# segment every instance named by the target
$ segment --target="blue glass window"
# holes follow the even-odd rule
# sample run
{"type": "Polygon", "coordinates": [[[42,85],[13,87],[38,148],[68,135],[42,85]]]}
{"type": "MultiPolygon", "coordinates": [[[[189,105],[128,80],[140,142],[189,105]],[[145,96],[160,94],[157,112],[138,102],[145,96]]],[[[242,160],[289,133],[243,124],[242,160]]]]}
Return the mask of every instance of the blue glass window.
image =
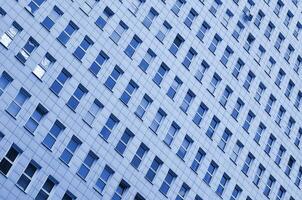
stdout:
{"type": "Polygon", "coordinates": [[[71,38],[72,34],[73,34],[79,29],[77,25],[74,22],[70,21],[66,27],[57,38],[60,43],[64,45],[66,45],[70,38],[71,38]]]}
{"type": "Polygon", "coordinates": [[[41,23],[47,30],[50,30],[56,22],[64,13],[56,6],[55,5],[50,13],[41,23]]]}
{"type": "Polygon", "coordinates": [[[71,75],[64,67],[56,79],[53,83],[50,88],[50,90],[56,94],[57,95],[59,95],[60,91],[61,91],[66,81],[70,78],[71,78],[71,75]]]}
{"type": "Polygon", "coordinates": [[[124,51],[127,56],[131,58],[132,58],[132,57],[135,52],[135,51],[142,42],[142,40],[136,35],[134,35],[134,36],[130,43],[126,48],[124,51]]]}
{"type": "Polygon", "coordinates": [[[33,14],[39,9],[43,2],[47,1],[45,0],[32,0],[28,5],[26,8],[27,10],[33,14]]]}
{"type": "Polygon", "coordinates": [[[159,68],[157,72],[152,80],[156,83],[156,85],[160,86],[161,83],[163,79],[168,72],[169,70],[168,66],[164,63],[162,63],[159,68]]]}
{"type": "Polygon", "coordinates": [[[120,99],[123,103],[127,105],[129,101],[130,100],[133,93],[138,89],[138,85],[132,80],[131,79],[127,86],[125,90],[121,96],[120,99]]]}
{"type": "Polygon", "coordinates": [[[4,91],[13,80],[13,79],[7,72],[3,71],[0,77],[0,97],[4,92],[4,91]]]}
{"type": "Polygon", "coordinates": [[[83,85],[79,84],[79,85],[73,94],[70,98],[67,103],[67,106],[74,111],[77,107],[79,104],[82,97],[87,93],[88,93],[88,91],[83,85]]]}
{"type": "Polygon", "coordinates": [[[84,56],[89,47],[93,45],[93,41],[87,36],[86,35],[81,43],[74,52],[73,55],[79,60],[81,60],[84,56]]]}
{"type": "Polygon", "coordinates": [[[34,50],[38,48],[39,44],[36,40],[31,37],[30,37],[22,49],[20,50],[16,56],[16,57],[22,64],[26,64],[25,63],[30,56],[34,51],[34,50]]]}
{"type": "Polygon", "coordinates": [[[152,182],[154,179],[156,175],[156,174],[163,163],[160,159],[156,156],[153,160],[150,167],[147,172],[145,176],[146,179],[150,182],[152,182]]]}
{"type": "Polygon", "coordinates": [[[89,69],[90,72],[96,76],[98,75],[99,71],[100,71],[102,66],[109,58],[103,51],[100,51],[100,52],[93,63],[92,64],[89,69]]]}
{"type": "Polygon", "coordinates": [[[24,127],[31,133],[33,134],[34,132],[37,128],[40,122],[44,116],[48,113],[47,109],[40,104],[39,104],[31,116],[26,123],[24,127]]]}
{"type": "Polygon", "coordinates": [[[14,99],[10,104],[6,110],[11,116],[16,117],[17,115],[20,111],[23,105],[31,96],[25,89],[21,88],[18,93],[14,99]]]}
{"type": "Polygon", "coordinates": [[[55,143],[60,133],[64,131],[65,127],[60,121],[56,120],[55,122],[46,136],[42,142],[42,144],[48,148],[49,149],[51,149],[55,143]]]}
{"type": "Polygon", "coordinates": [[[115,86],[118,79],[124,72],[123,71],[120,67],[116,65],[111,73],[107,79],[104,84],[108,89],[112,91],[114,87],[115,86]]]}
{"type": "Polygon", "coordinates": [[[62,153],[60,157],[60,160],[66,164],[68,165],[73,156],[75,152],[79,147],[82,143],[79,139],[74,136],[72,136],[72,137],[68,144],[67,145],[67,146],[62,153]]]}
{"type": "Polygon", "coordinates": [[[126,150],[127,146],[130,141],[134,136],[134,135],[127,127],[123,134],[121,138],[117,144],[115,148],[116,151],[121,155],[123,155],[124,151],[126,150]]]}
{"type": "Polygon", "coordinates": [[[109,180],[115,172],[107,165],[106,165],[101,173],[99,178],[98,178],[94,187],[99,193],[102,193],[109,180]]]}
{"type": "Polygon", "coordinates": [[[114,128],[116,127],[119,122],[119,119],[112,114],[111,114],[106,122],[104,126],[100,132],[100,136],[105,140],[108,140],[109,137],[114,128]]]}
{"type": "Polygon", "coordinates": [[[90,150],[86,157],[84,161],[78,171],[77,174],[78,175],[82,178],[85,179],[90,171],[92,166],[98,159],[97,155],[91,151],[90,150]]]}
{"type": "Polygon", "coordinates": [[[95,23],[99,28],[103,30],[108,21],[114,14],[114,13],[109,7],[105,7],[105,8],[102,13],[98,18],[95,23]]]}

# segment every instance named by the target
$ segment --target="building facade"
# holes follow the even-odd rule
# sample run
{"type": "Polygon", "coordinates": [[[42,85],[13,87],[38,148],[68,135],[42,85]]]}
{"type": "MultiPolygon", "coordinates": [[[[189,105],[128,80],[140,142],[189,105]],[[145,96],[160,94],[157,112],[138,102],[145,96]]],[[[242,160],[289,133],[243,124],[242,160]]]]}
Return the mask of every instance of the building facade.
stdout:
{"type": "Polygon", "coordinates": [[[17,199],[79,199],[83,200],[98,199],[180,199],[209,200],[215,199],[246,200],[274,199],[281,200],[301,200],[302,159],[301,154],[302,121],[301,40],[302,6],[300,0],[88,0],[0,0],[0,199],[10,200],[17,199]]]}

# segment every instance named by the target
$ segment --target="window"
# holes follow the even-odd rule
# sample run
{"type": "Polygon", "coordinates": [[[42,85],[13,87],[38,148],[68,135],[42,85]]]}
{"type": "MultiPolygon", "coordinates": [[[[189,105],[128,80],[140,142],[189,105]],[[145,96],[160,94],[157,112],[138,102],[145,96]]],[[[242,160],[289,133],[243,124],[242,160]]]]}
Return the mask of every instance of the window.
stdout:
{"type": "Polygon", "coordinates": [[[199,30],[198,31],[197,35],[196,35],[200,41],[203,41],[203,39],[205,36],[205,35],[209,30],[211,28],[209,24],[205,21],[204,20],[199,30]]]}
{"type": "Polygon", "coordinates": [[[203,179],[204,182],[208,185],[209,185],[212,179],[218,168],[218,165],[212,160],[203,179]]]}
{"type": "Polygon", "coordinates": [[[284,5],[284,3],[280,0],[278,0],[276,5],[274,9],[274,12],[278,17],[284,5]]]}
{"type": "Polygon", "coordinates": [[[85,55],[87,51],[94,43],[90,38],[86,35],[81,43],[73,53],[73,54],[77,59],[81,61],[82,59],[85,55]]]}
{"type": "Polygon", "coordinates": [[[215,91],[217,87],[221,81],[221,79],[219,75],[215,73],[214,74],[209,85],[208,90],[210,93],[214,95],[215,91]]]}
{"type": "Polygon", "coordinates": [[[244,102],[239,98],[238,98],[235,105],[231,115],[236,121],[238,118],[238,116],[240,112],[244,105],[244,102]]]}
{"type": "Polygon", "coordinates": [[[130,58],[132,58],[133,55],[138,47],[139,47],[142,42],[142,40],[136,35],[134,35],[134,36],[129,44],[124,51],[125,54],[130,58]]]}
{"type": "Polygon", "coordinates": [[[216,14],[218,10],[222,3],[222,1],[218,0],[214,0],[209,10],[215,17],[216,15],[216,14]]]}
{"type": "Polygon", "coordinates": [[[170,69],[169,68],[166,64],[162,62],[158,70],[152,80],[153,80],[153,81],[157,86],[161,86],[160,85],[163,79],[170,69]]]}
{"type": "Polygon", "coordinates": [[[192,7],[186,18],[184,22],[185,25],[189,28],[190,28],[194,20],[198,15],[198,14],[192,7]]]}
{"type": "Polygon", "coordinates": [[[202,120],[208,109],[208,108],[202,101],[198,108],[196,113],[193,119],[193,122],[198,126],[199,126],[202,120]]]}
{"type": "Polygon", "coordinates": [[[280,147],[278,151],[274,162],[279,166],[281,162],[282,158],[284,155],[286,151],[286,150],[283,145],[280,145],[280,147]]]}
{"type": "Polygon", "coordinates": [[[139,166],[142,161],[142,160],[147,153],[148,153],[149,149],[144,143],[141,143],[136,152],[136,153],[130,163],[134,168],[138,169],[139,166]]]}
{"type": "Polygon", "coordinates": [[[56,120],[49,131],[45,137],[42,142],[43,145],[49,149],[53,149],[52,148],[56,141],[59,135],[64,131],[65,127],[60,121],[56,120]]]}
{"type": "Polygon", "coordinates": [[[183,140],[181,145],[178,150],[176,154],[179,155],[177,156],[183,160],[189,149],[193,142],[192,138],[190,136],[186,135],[183,140]]]}
{"type": "Polygon", "coordinates": [[[145,199],[141,194],[137,193],[136,194],[134,198],[134,200],[145,200],[145,199]]]}
{"type": "Polygon", "coordinates": [[[302,100],[302,92],[300,91],[299,91],[296,97],[295,101],[294,106],[299,110],[302,100]]]}
{"type": "Polygon", "coordinates": [[[257,168],[255,176],[253,180],[253,183],[257,186],[259,186],[261,180],[265,171],[265,169],[263,165],[261,164],[259,164],[258,168],[257,168]]]}
{"type": "Polygon", "coordinates": [[[240,21],[238,21],[234,30],[232,34],[233,37],[238,41],[239,38],[245,27],[244,26],[240,21]]]}
{"type": "Polygon", "coordinates": [[[95,99],[91,106],[90,107],[86,114],[83,118],[83,119],[88,125],[92,125],[93,122],[97,116],[97,115],[104,106],[103,105],[99,100],[95,99]]]}
{"type": "Polygon", "coordinates": [[[227,46],[222,57],[221,56],[220,62],[225,66],[226,66],[229,60],[229,59],[233,53],[233,50],[228,46],[227,46]]]}
{"type": "Polygon", "coordinates": [[[252,122],[255,117],[255,114],[250,110],[248,113],[244,123],[242,127],[243,127],[244,130],[248,132],[249,129],[252,122]]]}
{"type": "Polygon", "coordinates": [[[102,172],[101,173],[99,178],[98,178],[94,187],[95,190],[102,194],[103,191],[109,180],[113,175],[115,173],[114,170],[113,170],[107,165],[106,164],[102,172]]]}
{"type": "Polygon", "coordinates": [[[126,181],[122,179],[115,191],[113,197],[112,195],[112,200],[118,200],[122,199],[126,192],[130,187],[130,186],[126,181]]]}
{"type": "Polygon", "coordinates": [[[232,150],[232,152],[230,156],[230,160],[234,162],[235,163],[236,163],[241,152],[244,146],[238,139],[234,146],[232,150]]]}
{"type": "Polygon", "coordinates": [[[114,30],[110,36],[110,38],[113,42],[117,44],[122,36],[123,33],[127,31],[128,27],[123,21],[120,21],[118,25],[115,30],[114,30]]]}
{"type": "Polygon", "coordinates": [[[186,94],[183,100],[181,106],[180,104],[180,109],[184,112],[186,113],[187,112],[189,107],[192,103],[195,97],[195,94],[189,89],[186,94]]]}
{"type": "Polygon", "coordinates": [[[84,13],[88,15],[91,11],[96,5],[99,1],[100,0],[85,0],[85,1],[80,7],[80,8],[84,13]]]}
{"type": "Polygon", "coordinates": [[[215,52],[219,43],[223,40],[222,39],[218,34],[215,34],[214,38],[213,38],[211,43],[209,47],[208,48],[214,55],[215,53],[215,52]]]}
{"type": "Polygon", "coordinates": [[[276,139],[274,135],[271,134],[269,137],[264,150],[266,154],[267,153],[269,155],[274,143],[275,143],[276,139]]]}
{"type": "Polygon", "coordinates": [[[83,179],[85,179],[90,171],[93,164],[98,160],[98,156],[94,153],[91,151],[90,150],[86,157],[81,166],[77,172],[77,176],[78,175],[83,179]]]}
{"type": "Polygon", "coordinates": [[[180,128],[177,123],[173,121],[163,141],[164,141],[164,143],[168,145],[169,146],[170,146],[179,130],[180,130],[180,128]]]}
{"type": "Polygon", "coordinates": [[[232,192],[232,194],[230,200],[235,200],[239,199],[240,193],[241,195],[242,190],[237,184],[232,192]]]}
{"type": "Polygon", "coordinates": [[[41,80],[46,72],[56,61],[56,59],[51,55],[47,52],[39,64],[34,68],[32,72],[37,78],[41,80]]]}
{"type": "Polygon", "coordinates": [[[262,96],[266,89],[266,86],[261,82],[260,82],[255,95],[254,98],[259,104],[260,101],[262,96]]]}
{"type": "Polygon", "coordinates": [[[181,187],[175,200],[184,200],[190,190],[190,187],[185,183],[183,183],[181,187]]]}
{"type": "Polygon", "coordinates": [[[76,196],[71,193],[71,192],[67,190],[64,195],[62,199],[63,200],[75,200],[78,198],[76,196]]]}
{"type": "Polygon", "coordinates": [[[223,16],[222,21],[221,22],[224,27],[227,28],[229,23],[231,19],[234,15],[229,9],[227,9],[223,16]]]}
{"type": "Polygon", "coordinates": [[[146,72],[146,71],[151,64],[154,59],[155,59],[156,55],[151,49],[148,49],[144,57],[141,61],[139,65],[138,65],[141,70],[145,72],[146,72]]]}
{"type": "Polygon", "coordinates": [[[207,62],[203,60],[201,64],[198,68],[195,74],[195,78],[200,82],[201,82],[203,78],[205,73],[209,68],[210,67],[208,63],[207,62]]]}
{"type": "Polygon", "coordinates": [[[191,64],[193,59],[197,54],[197,52],[191,47],[186,55],[186,56],[183,61],[182,63],[188,70],[189,68],[189,67],[191,64]]]}
{"type": "Polygon", "coordinates": [[[185,0],[176,0],[176,1],[171,9],[171,10],[175,15],[179,15],[177,14],[179,13],[181,8],[183,7],[186,2],[185,0]]]}
{"type": "Polygon", "coordinates": [[[184,42],[185,41],[182,36],[181,37],[178,33],[174,40],[170,48],[169,49],[170,53],[171,52],[175,57],[179,49],[184,42]]]}
{"type": "Polygon", "coordinates": [[[223,151],[224,151],[226,146],[230,139],[232,135],[232,134],[229,129],[226,128],[223,133],[219,142],[217,146],[223,151]]]}
{"type": "Polygon", "coordinates": [[[89,70],[93,75],[97,76],[102,67],[102,65],[104,65],[107,61],[109,59],[109,55],[108,57],[107,54],[102,51],[100,51],[100,52],[97,56],[94,62],[93,62],[89,68],[89,70]]]}
{"type": "Polygon", "coordinates": [[[160,108],[159,108],[150,126],[148,127],[155,133],[156,133],[165,118],[167,114],[160,108]]]}
{"type": "Polygon", "coordinates": [[[159,190],[160,192],[166,196],[172,184],[175,180],[177,177],[177,176],[170,168],[159,190]]]}
{"type": "Polygon", "coordinates": [[[64,85],[69,78],[71,78],[72,75],[64,68],[62,70],[56,79],[52,84],[50,88],[51,91],[58,96],[64,85]]]}
{"type": "Polygon", "coordinates": [[[226,86],[225,90],[224,90],[222,95],[219,101],[220,104],[224,107],[225,107],[228,100],[233,92],[233,90],[228,86],[226,86]]]}
{"type": "Polygon", "coordinates": [[[27,11],[28,11],[32,14],[34,14],[46,0],[31,0],[27,6],[25,7],[27,11]]]}
{"type": "Polygon", "coordinates": [[[18,23],[14,21],[8,30],[1,35],[0,40],[0,44],[4,46],[6,48],[8,48],[11,43],[13,40],[23,29],[18,23]]]}
{"type": "Polygon", "coordinates": [[[302,28],[302,26],[300,22],[297,22],[297,23],[294,30],[293,34],[296,39],[298,39],[299,36],[302,28]]]}
{"type": "Polygon", "coordinates": [[[164,21],[162,27],[158,32],[156,35],[156,37],[160,42],[164,42],[163,41],[166,37],[168,33],[169,33],[172,28],[172,26],[166,21],[164,21]]]}
{"type": "Polygon", "coordinates": [[[0,8],[0,13],[1,17],[5,16],[7,14],[5,10],[1,7],[0,8]]]}
{"type": "Polygon", "coordinates": [[[252,47],[253,44],[255,40],[255,37],[251,34],[249,34],[243,47],[244,47],[244,48],[248,53],[252,47]]]}
{"type": "Polygon", "coordinates": [[[24,126],[25,129],[29,131],[32,135],[37,128],[39,124],[43,118],[48,112],[48,111],[45,107],[40,104],[39,104],[24,126]]]}
{"type": "Polygon", "coordinates": [[[79,84],[77,88],[73,94],[70,98],[67,103],[67,106],[74,111],[75,111],[75,110],[79,104],[81,99],[84,95],[88,93],[88,90],[81,84],[79,84]]]}
{"type": "Polygon", "coordinates": [[[290,43],[288,47],[286,50],[285,54],[284,55],[284,59],[289,63],[291,56],[294,52],[295,50],[291,45],[290,43]]]}
{"type": "Polygon", "coordinates": [[[26,191],[26,190],[31,182],[34,176],[41,167],[34,161],[32,159],[29,164],[27,166],[18,180],[16,184],[21,190],[26,191]]]}
{"type": "Polygon", "coordinates": [[[216,194],[221,197],[222,196],[225,189],[227,185],[230,180],[230,177],[225,173],[224,173],[216,190],[216,194]]]}
{"type": "Polygon", "coordinates": [[[259,64],[264,56],[265,52],[266,52],[265,48],[261,45],[259,45],[258,51],[257,51],[255,60],[257,60],[255,61],[259,64]]]}
{"type": "Polygon", "coordinates": [[[142,99],[139,106],[137,108],[135,112],[136,116],[138,116],[141,120],[144,115],[146,111],[149,107],[153,101],[147,94],[145,94],[142,99]]]}
{"type": "Polygon", "coordinates": [[[5,155],[0,162],[0,172],[6,176],[7,176],[10,170],[20,154],[22,153],[22,151],[19,147],[14,144],[13,143],[5,155]]]}
{"type": "Polygon", "coordinates": [[[123,134],[121,138],[117,144],[115,148],[116,151],[121,155],[123,155],[124,151],[126,150],[127,146],[130,141],[134,136],[134,135],[127,127],[123,134]]]}
{"type": "Polygon", "coordinates": [[[47,30],[50,30],[58,20],[64,13],[56,6],[54,6],[50,13],[41,23],[47,30]]]}
{"type": "Polygon", "coordinates": [[[9,114],[15,118],[18,114],[22,108],[22,107],[24,104],[31,96],[24,88],[21,88],[18,93],[14,99],[9,105],[6,110],[9,114]]]}
{"type": "Polygon", "coordinates": [[[264,35],[268,38],[266,39],[270,39],[271,36],[273,31],[274,31],[275,27],[275,25],[270,21],[267,26],[265,30],[265,31],[264,35]]]}
{"type": "Polygon", "coordinates": [[[253,154],[249,152],[246,158],[243,166],[241,170],[245,175],[248,175],[249,170],[251,167],[255,158],[253,154]]]}
{"type": "Polygon", "coordinates": [[[114,13],[110,8],[106,6],[102,13],[101,14],[97,19],[95,23],[101,30],[103,30],[105,26],[108,22],[110,18],[114,15],[114,13]]]}
{"type": "Polygon", "coordinates": [[[144,18],[143,22],[142,22],[144,26],[148,29],[149,29],[152,24],[152,23],[158,15],[158,13],[152,6],[148,13],[146,17],[144,18]]]}
{"type": "Polygon", "coordinates": [[[295,184],[299,189],[301,184],[302,178],[302,167],[300,167],[297,175],[295,180],[295,184]]]}
{"type": "Polygon", "coordinates": [[[139,9],[142,5],[144,2],[145,4],[145,0],[132,0],[130,4],[130,6],[129,10],[135,15],[136,15],[139,9]]]}
{"type": "Polygon", "coordinates": [[[280,200],[284,199],[284,198],[286,191],[281,185],[280,187],[277,194],[276,200],[280,200]]]}
{"type": "Polygon", "coordinates": [[[177,92],[181,86],[182,85],[182,81],[176,76],[173,81],[166,94],[167,94],[167,96],[171,98],[173,100],[177,92]]]}
{"type": "Polygon", "coordinates": [[[276,180],[271,174],[268,179],[265,187],[263,193],[266,197],[270,198],[270,194],[272,189],[273,189],[274,183],[275,185],[276,180]]]}
{"type": "Polygon", "coordinates": [[[145,177],[148,181],[152,183],[152,182],[154,179],[156,175],[156,174],[160,168],[163,163],[160,159],[156,156],[153,160],[150,167],[149,168],[145,176],[145,177]]]}
{"type": "Polygon", "coordinates": [[[57,39],[61,44],[65,46],[70,39],[71,37],[79,28],[73,21],[69,21],[68,25],[66,27],[57,38],[57,39]]]}
{"type": "Polygon", "coordinates": [[[275,122],[280,126],[281,121],[286,111],[283,107],[284,106],[280,106],[279,110],[276,117],[275,122]]]}
{"type": "Polygon", "coordinates": [[[254,137],[254,141],[259,144],[259,142],[261,138],[261,135],[262,137],[264,130],[265,132],[266,127],[261,121],[257,129],[254,137]]]}
{"type": "Polygon", "coordinates": [[[300,72],[302,64],[302,57],[300,56],[297,57],[294,67],[293,66],[293,70],[298,74],[300,74],[300,72]]]}
{"type": "Polygon", "coordinates": [[[287,164],[286,168],[284,172],[287,176],[290,176],[290,174],[292,170],[292,169],[294,166],[296,162],[296,161],[291,155],[290,157],[287,164]]]}
{"type": "Polygon", "coordinates": [[[240,58],[239,58],[236,63],[232,72],[232,74],[237,80],[238,78],[238,77],[242,69],[245,64],[240,58]]]}
{"type": "Polygon", "coordinates": [[[302,130],[300,127],[299,129],[296,136],[294,143],[299,149],[300,147],[300,146],[302,135],[302,130]]]}
{"type": "Polygon", "coordinates": [[[190,168],[194,171],[197,172],[201,163],[202,159],[205,157],[206,153],[200,148],[199,148],[192,163],[190,168]]]}
{"type": "Polygon", "coordinates": [[[278,87],[280,87],[281,83],[283,80],[286,74],[285,73],[281,68],[278,73],[276,78],[275,83],[278,87]]]}
{"type": "Polygon", "coordinates": [[[115,116],[112,113],[107,120],[104,126],[100,132],[100,136],[105,140],[107,141],[111,133],[118,124],[119,123],[119,119],[115,116]]]}
{"type": "Polygon", "coordinates": [[[273,106],[276,101],[276,98],[271,94],[266,105],[265,110],[269,115],[270,113],[270,112],[273,106]]]}
{"type": "Polygon", "coordinates": [[[132,80],[130,80],[127,86],[121,96],[120,99],[125,105],[127,105],[131,98],[131,97],[138,88],[139,86],[132,80]]]}
{"type": "Polygon", "coordinates": [[[116,65],[111,73],[107,79],[104,84],[108,89],[112,91],[118,79],[124,72],[120,67],[116,65]]]}
{"type": "Polygon", "coordinates": [[[220,123],[220,120],[215,116],[213,116],[213,117],[208,128],[206,132],[206,134],[211,140],[213,136],[220,123]]]}
{"type": "Polygon", "coordinates": [[[265,67],[265,71],[268,75],[269,77],[270,75],[272,70],[276,63],[276,61],[271,57],[270,57],[265,67]]]}
{"type": "Polygon", "coordinates": [[[4,92],[5,90],[13,80],[13,78],[5,71],[3,71],[0,77],[0,97],[4,92]]]}
{"type": "Polygon", "coordinates": [[[70,161],[72,158],[75,152],[80,146],[82,143],[77,137],[73,136],[72,137],[66,147],[62,153],[60,157],[60,160],[67,165],[71,162],[70,161]]]}
{"type": "Polygon", "coordinates": [[[25,64],[25,63],[33,52],[38,48],[39,44],[34,38],[30,37],[27,41],[23,48],[21,49],[15,57],[23,64],[25,64]]]}
{"type": "Polygon", "coordinates": [[[259,10],[255,18],[254,23],[256,26],[257,27],[259,28],[262,21],[265,16],[265,15],[262,10],[259,10]]]}
{"type": "Polygon", "coordinates": [[[58,183],[58,181],[51,176],[47,176],[49,177],[47,178],[39,192],[35,198],[35,200],[43,200],[48,199],[51,194],[51,193],[53,189],[58,183]]]}
{"type": "Polygon", "coordinates": [[[281,46],[283,43],[285,39],[285,37],[281,34],[283,33],[279,33],[279,34],[274,45],[275,48],[279,51],[281,47],[281,46]]]}

